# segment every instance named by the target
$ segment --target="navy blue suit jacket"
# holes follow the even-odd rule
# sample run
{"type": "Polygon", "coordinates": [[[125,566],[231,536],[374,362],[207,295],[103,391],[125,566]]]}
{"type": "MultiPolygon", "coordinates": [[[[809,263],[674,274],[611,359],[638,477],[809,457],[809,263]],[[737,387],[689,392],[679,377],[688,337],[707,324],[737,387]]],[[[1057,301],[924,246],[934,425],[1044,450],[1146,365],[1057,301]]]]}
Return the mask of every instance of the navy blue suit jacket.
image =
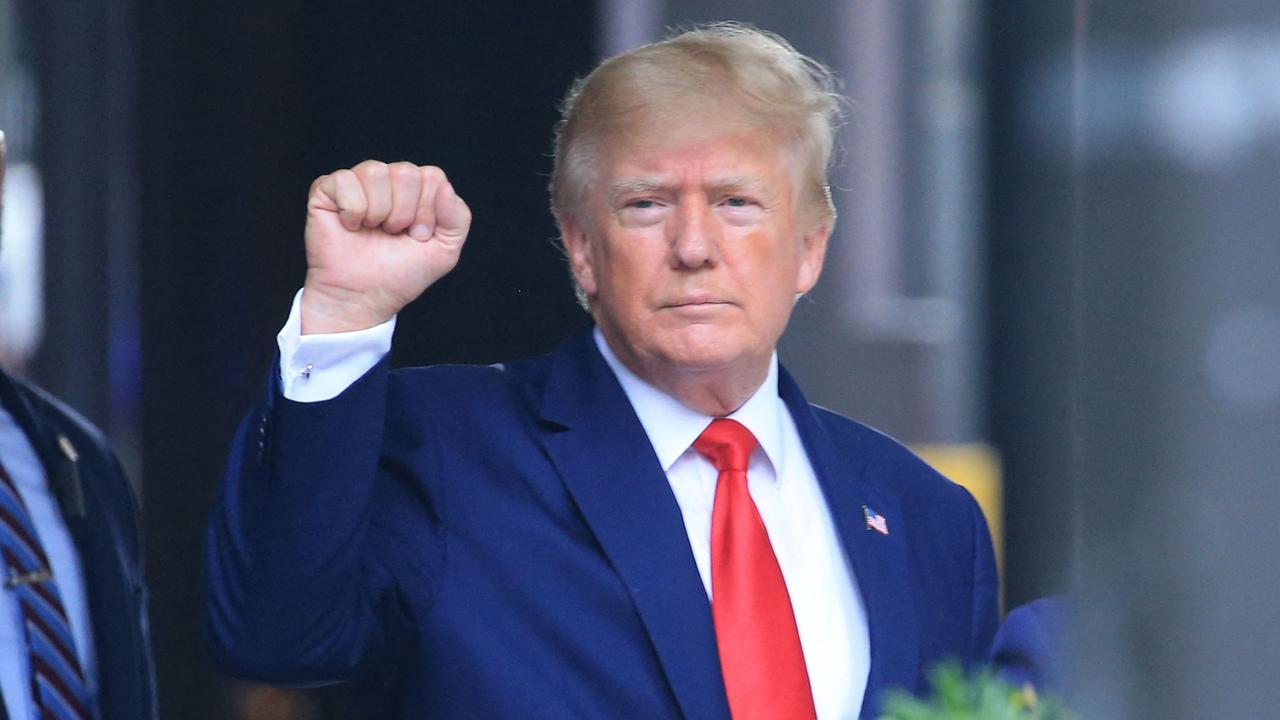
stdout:
{"type": "MultiPolygon", "coordinates": [[[[211,519],[206,558],[206,631],[218,661],[233,674],[282,685],[353,681],[375,718],[729,718],[710,609],[672,491],[641,425],[589,334],[582,332],[549,356],[493,367],[443,366],[389,372],[385,360],[331,401],[301,405],[282,398],[274,372],[265,399],[241,424],[211,519]]],[[[868,610],[872,659],[865,715],[871,717],[885,688],[918,689],[924,666],[945,658],[984,661],[997,620],[996,575],[987,527],[974,500],[891,439],[808,403],[785,371],[779,385],[828,501],[868,610]],[[887,517],[888,537],[865,529],[864,504],[887,517]]]]}
{"type": "Polygon", "coordinates": [[[1062,672],[1065,663],[1062,648],[1067,626],[1068,602],[1064,594],[1037,599],[1010,612],[1000,626],[993,642],[991,662],[1005,678],[1017,685],[1029,683],[1041,691],[1061,695],[1066,689],[1062,672]]]}
{"type": "Polygon", "coordinates": [[[97,662],[101,720],[145,720],[157,717],[155,680],[148,633],[146,592],[142,574],[141,523],[135,493],[112,450],[98,431],[76,413],[37,388],[0,371],[0,402],[23,429],[42,462],[81,560],[97,662]],[[64,437],[74,452],[66,452],[60,439],[64,437]]]}

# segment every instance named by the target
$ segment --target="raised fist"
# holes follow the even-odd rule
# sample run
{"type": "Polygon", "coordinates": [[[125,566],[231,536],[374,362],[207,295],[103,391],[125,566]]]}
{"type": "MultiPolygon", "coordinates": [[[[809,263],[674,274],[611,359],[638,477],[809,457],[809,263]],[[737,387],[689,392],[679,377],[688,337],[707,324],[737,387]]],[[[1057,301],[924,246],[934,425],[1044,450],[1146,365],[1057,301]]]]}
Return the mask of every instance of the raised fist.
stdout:
{"type": "Polygon", "coordinates": [[[310,188],[305,236],[308,267],[301,306],[303,334],[342,332],[369,328],[387,321],[456,265],[470,225],[471,214],[440,168],[401,162],[389,164],[368,159],[349,170],[340,170],[317,179],[310,188]]]}

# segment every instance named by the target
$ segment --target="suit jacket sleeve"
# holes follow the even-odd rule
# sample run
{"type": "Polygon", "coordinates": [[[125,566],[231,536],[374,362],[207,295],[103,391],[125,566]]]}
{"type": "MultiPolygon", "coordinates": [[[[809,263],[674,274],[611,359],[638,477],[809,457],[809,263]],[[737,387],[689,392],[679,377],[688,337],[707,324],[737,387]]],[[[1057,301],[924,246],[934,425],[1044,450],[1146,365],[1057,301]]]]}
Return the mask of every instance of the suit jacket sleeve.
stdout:
{"type": "Polygon", "coordinates": [[[991,654],[991,662],[1005,678],[1016,684],[1030,683],[1039,690],[1060,693],[1063,689],[1061,672],[1062,656],[1062,639],[1066,629],[1067,601],[1065,596],[1051,596],[1039,599],[1011,611],[1000,626],[991,654]]]}
{"type": "Polygon", "coordinates": [[[205,631],[216,660],[231,674],[279,684],[319,684],[350,679],[364,668],[393,653],[396,624],[404,622],[384,547],[374,554],[367,549],[379,539],[370,515],[384,432],[388,370],[385,358],[349,389],[331,400],[315,403],[293,403],[280,394],[277,370],[273,372],[264,401],[241,422],[232,446],[226,476],[216,498],[209,525],[205,561],[205,631]]]}
{"type": "Polygon", "coordinates": [[[974,525],[973,615],[969,658],[972,663],[982,663],[987,660],[999,620],[999,581],[989,529],[981,510],[976,501],[970,500],[975,518],[974,525]]]}

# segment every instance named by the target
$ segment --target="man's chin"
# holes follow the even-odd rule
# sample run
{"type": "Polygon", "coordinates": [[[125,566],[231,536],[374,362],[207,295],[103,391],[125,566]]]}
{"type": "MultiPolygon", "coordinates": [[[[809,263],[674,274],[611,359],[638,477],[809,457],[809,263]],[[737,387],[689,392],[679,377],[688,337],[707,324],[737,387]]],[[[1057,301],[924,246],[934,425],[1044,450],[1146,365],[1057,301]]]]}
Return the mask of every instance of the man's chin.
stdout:
{"type": "Polygon", "coordinates": [[[745,367],[754,365],[754,355],[741,347],[721,341],[713,342],[688,343],[666,349],[664,356],[665,364],[673,370],[682,374],[691,374],[706,375],[739,371],[745,367]]]}

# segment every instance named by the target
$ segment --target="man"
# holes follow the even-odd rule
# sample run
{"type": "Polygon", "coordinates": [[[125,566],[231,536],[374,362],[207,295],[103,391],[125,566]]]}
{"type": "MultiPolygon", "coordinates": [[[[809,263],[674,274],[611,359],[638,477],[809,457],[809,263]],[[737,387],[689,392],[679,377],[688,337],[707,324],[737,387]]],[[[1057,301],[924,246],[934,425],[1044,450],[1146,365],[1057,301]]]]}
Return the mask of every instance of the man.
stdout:
{"type": "MultiPolygon", "coordinates": [[[[59,718],[125,720],[156,717],[154,674],[147,631],[146,596],[141,567],[140,517],[133,489],[103,436],[85,420],[43,391],[0,370],[0,552],[5,580],[0,606],[0,718],[59,718]]],[[[0,197],[3,193],[5,146],[0,132],[0,197]]]]}
{"type": "Polygon", "coordinates": [[[828,73],[777,37],[726,24],[692,31],[609,60],[571,90],[558,131],[552,197],[572,275],[596,326],[548,356],[490,367],[438,367],[389,372],[385,358],[396,313],[456,264],[471,213],[439,168],[369,162],[319,178],[310,189],[306,235],[307,278],[279,340],[281,356],[265,398],[241,426],[211,523],[206,564],[207,631],[219,661],[236,674],[287,685],[355,681],[374,718],[872,718],[884,688],[919,687],[923,665],[945,658],[984,659],[995,624],[995,574],[987,529],[974,501],[890,439],[809,404],[776,360],[775,347],[797,298],[818,280],[834,215],[825,185],[836,111],[828,73]]]}

